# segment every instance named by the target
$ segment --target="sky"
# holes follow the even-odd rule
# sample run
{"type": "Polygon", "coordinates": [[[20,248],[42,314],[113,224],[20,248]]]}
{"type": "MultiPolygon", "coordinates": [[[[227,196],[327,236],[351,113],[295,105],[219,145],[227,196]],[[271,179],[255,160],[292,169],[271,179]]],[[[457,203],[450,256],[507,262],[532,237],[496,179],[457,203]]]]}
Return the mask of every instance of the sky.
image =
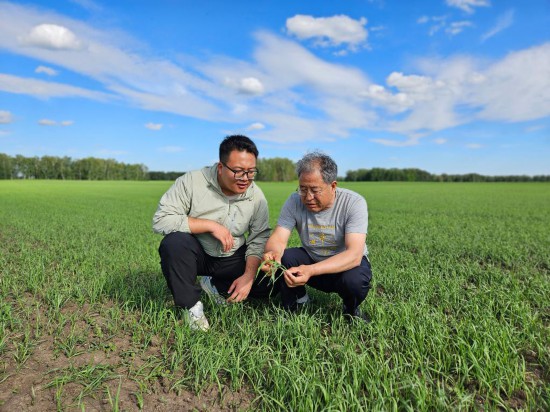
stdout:
{"type": "Polygon", "coordinates": [[[155,171],[189,171],[217,162],[219,142],[229,134],[245,134],[256,142],[262,158],[284,157],[295,161],[311,150],[321,150],[335,159],[341,175],[360,168],[419,168],[435,174],[550,175],[550,2],[546,0],[344,0],[336,1],[322,0],[155,0],[50,0],[8,2],[0,1],[0,152],[10,155],[88,157],[110,158],[125,163],[140,163],[155,171]]]}

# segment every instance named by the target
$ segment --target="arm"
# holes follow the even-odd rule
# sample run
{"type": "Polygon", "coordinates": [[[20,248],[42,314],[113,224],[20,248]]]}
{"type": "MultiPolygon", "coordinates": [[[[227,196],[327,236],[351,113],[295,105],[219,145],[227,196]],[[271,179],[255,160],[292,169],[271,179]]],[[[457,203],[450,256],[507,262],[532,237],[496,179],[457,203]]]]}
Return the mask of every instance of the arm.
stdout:
{"type": "MultiPolygon", "coordinates": [[[[277,226],[272,234],[266,243],[265,247],[265,251],[263,255],[263,261],[275,260],[276,262],[281,263],[281,260],[291,234],[290,230],[281,226],[277,226]]],[[[271,264],[264,264],[261,269],[265,272],[269,272],[271,269],[271,264]]]]}
{"type": "Polygon", "coordinates": [[[233,245],[233,238],[227,228],[214,221],[187,216],[190,212],[191,206],[192,189],[191,172],[177,179],[177,180],[161,198],[156,212],[153,218],[153,228],[154,232],[166,235],[170,233],[178,231],[186,233],[209,233],[221,242],[224,251],[230,250],[233,245]]]}
{"type": "Polygon", "coordinates": [[[350,233],[345,235],[345,242],[346,250],[323,261],[310,265],[301,265],[297,267],[289,268],[284,275],[285,281],[289,287],[294,287],[306,284],[310,277],[320,275],[332,273],[339,273],[352,268],[359,266],[363,256],[364,246],[366,238],[366,234],[362,233],[350,233]]]}
{"type": "Polygon", "coordinates": [[[260,263],[260,259],[255,256],[250,256],[246,258],[246,262],[245,271],[243,275],[238,278],[233,282],[228,290],[229,295],[227,301],[233,303],[239,302],[245,300],[250,292],[260,263]]]}
{"type": "Polygon", "coordinates": [[[192,217],[188,216],[188,225],[190,232],[194,234],[205,233],[210,233],[214,237],[219,240],[222,245],[224,253],[228,251],[233,247],[234,239],[230,231],[224,226],[214,221],[205,219],[197,218],[192,217]]]}

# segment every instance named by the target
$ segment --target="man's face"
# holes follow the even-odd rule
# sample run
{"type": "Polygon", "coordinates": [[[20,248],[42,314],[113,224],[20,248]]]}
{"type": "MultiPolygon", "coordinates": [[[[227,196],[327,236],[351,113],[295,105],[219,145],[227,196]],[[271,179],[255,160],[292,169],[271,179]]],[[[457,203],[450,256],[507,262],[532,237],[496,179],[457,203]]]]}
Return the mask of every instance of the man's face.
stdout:
{"type": "Polygon", "coordinates": [[[337,183],[336,181],[328,184],[323,181],[321,174],[319,170],[307,173],[302,173],[299,178],[299,186],[298,190],[302,202],[309,211],[318,212],[330,208],[334,202],[337,183]]]}
{"type": "Polygon", "coordinates": [[[231,151],[227,160],[224,165],[221,161],[218,165],[218,182],[224,194],[230,196],[245,193],[248,188],[252,183],[253,180],[249,179],[247,174],[238,179],[235,176],[235,171],[238,178],[242,172],[256,170],[256,157],[250,152],[233,150],[231,151]]]}

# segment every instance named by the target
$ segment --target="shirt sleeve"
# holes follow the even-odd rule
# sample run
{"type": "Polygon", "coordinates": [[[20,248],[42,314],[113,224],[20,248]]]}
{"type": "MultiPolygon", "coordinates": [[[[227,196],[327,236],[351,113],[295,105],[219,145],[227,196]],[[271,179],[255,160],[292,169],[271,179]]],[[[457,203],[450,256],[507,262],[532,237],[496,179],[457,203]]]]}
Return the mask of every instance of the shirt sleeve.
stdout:
{"type": "Polygon", "coordinates": [[[348,212],[348,216],[346,220],[345,229],[345,233],[362,233],[366,234],[368,231],[368,212],[367,203],[365,199],[361,196],[357,196],[350,202],[350,206],[348,212]]]}
{"type": "Polygon", "coordinates": [[[256,194],[259,198],[255,206],[253,215],[250,222],[248,235],[246,243],[247,243],[247,249],[245,255],[246,259],[250,256],[255,256],[262,260],[265,244],[270,236],[269,217],[269,211],[267,201],[263,195],[256,194]]]}
{"type": "Polygon", "coordinates": [[[190,233],[188,220],[188,216],[190,209],[191,200],[190,196],[191,178],[189,172],[176,180],[175,182],[162,197],[153,218],[153,232],[165,235],[176,231],[190,233]]]}
{"type": "Polygon", "coordinates": [[[286,201],[283,206],[280,213],[277,224],[291,231],[297,226],[298,213],[298,209],[296,201],[296,194],[292,194],[286,201]]]}

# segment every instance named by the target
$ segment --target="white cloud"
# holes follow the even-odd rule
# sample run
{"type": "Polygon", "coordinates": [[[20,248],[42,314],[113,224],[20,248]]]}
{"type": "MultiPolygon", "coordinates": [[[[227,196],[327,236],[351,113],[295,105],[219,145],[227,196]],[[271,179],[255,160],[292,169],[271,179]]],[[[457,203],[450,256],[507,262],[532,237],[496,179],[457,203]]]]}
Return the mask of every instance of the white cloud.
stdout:
{"type": "Polygon", "coordinates": [[[57,122],[53,120],[47,119],[42,119],[38,121],[38,124],[44,126],[56,126],[57,124],[57,122]]]}
{"type": "Polygon", "coordinates": [[[80,6],[85,9],[91,11],[100,11],[103,9],[102,8],[99,4],[94,1],[90,0],[69,0],[72,2],[79,5],[80,6]]]}
{"type": "Polygon", "coordinates": [[[150,122],[146,124],[145,123],[145,127],[151,130],[157,131],[162,129],[163,125],[164,124],[158,123],[154,123],[150,122]]]}
{"type": "Polygon", "coordinates": [[[19,94],[26,94],[41,98],[58,97],[82,97],[97,100],[103,100],[112,99],[113,97],[104,93],[85,89],[60,83],[50,82],[28,78],[24,78],[10,75],[0,74],[0,91],[19,94]]]}
{"type": "Polygon", "coordinates": [[[383,139],[379,138],[375,139],[370,139],[371,142],[377,143],[385,146],[394,147],[406,147],[413,146],[418,144],[418,138],[416,137],[411,137],[406,140],[402,141],[393,140],[389,139],[383,139]]]}
{"type": "Polygon", "coordinates": [[[471,144],[467,144],[466,147],[470,149],[479,149],[483,147],[481,144],[473,143],[469,143],[471,144]]]}
{"type": "Polygon", "coordinates": [[[428,22],[430,18],[429,17],[424,15],[417,19],[417,23],[420,24],[424,24],[428,22]]]}
{"type": "Polygon", "coordinates": [[[449,6],[458,8],[470,14],[474,13],[474,7],[486,7],[490,6],[490,0],[446,0],[447,5],[449,6]]]}
{"type": "Polygon", "coordinates": [[[166,153],[176,153],[180,152],[184,150],[182,147],[174,146],[164,146],[166,147],[162,147],[158,148],[158,151],[166,153]]]}
{"type": "Polygon", "coordinates": [[[445,144],[447,141],[447,139],[443,138],[436,138],[438,139],[434,139],[433,142],[439,145],[445,144]]]}
{"type": "Polygon", "coordinates": [[[265,129],[266,126],[263,123],[257,122],[249,125],[246,129],[248,131],[261,130],[265,129]]]}
{"type": "Polygon", "coordinates": [[[13,122],[13,117],[12,113],[8,111],[0,110],[0,124],[9,124],[13,122]]]}
{"type": "Polygon", "coordinates": [[[55,69],[48,67],[40,65],[35,69],[35,73],[39,73],[38,74],[42,73],[46,74],[50,76],[56,76],[58,73],[55,69]]]}
{"type": "Polygon", "coordinates": [[[494,36],[512,25],[514,21],[514,16],[515,12],[512,8],[501,15],[499,17],[494,27],[493,27],[488,31],[482,35],[481,40],[484,41],[494,36]]]}
{"type": "MultiPolygon", "coordinates": [[[[266,31],[255,33],[255,47],[248,61],[219,56],[204,58],[182,58],[177,62],[149,57],[150,51],[143,53],[136,41],[116,33],[104,32],[80,22],[42,10],[0,2],[0,12],[4,17],[0,29],[0,49],[70,71],[92,80],[87,84],[98,84],[96,91],[66,84],[0,74],[0,92],[21,93],[41,98],[64,97],[93,99],[119,103],[157,112],[168,112],[214,122],[227,122],[236,125],[262,124],[270,127],[255,129],[258,139],[281,143],[338,139],[356,132],[369,133],[373,131],[392,132],[406,136],[394,141],[389,138],[372,140],[380,144],[399,146],[413,145],[432,131],[446,129],[481,119],[512,122],[539,119],[550,116],[550,77],[547,69],[550,65],[550,43],[527,49],[515,51],[505,57],[491,61],[478,61],[467,56],[412,60],[406,66],[414,69],[390,73],[383,84],[373,84],[365,70],[349,65],[337,64],[320,58],[295,41],[266,31]],[[44,21],[56,22],[58,26],[69,27],[86,48],[75,50],[29,47],[21,47],[18,38],[44,21]]],[[[445,15],[423,21],[449,27],[445,15]]]]}
{"type": "Polygon", "coordinates": [[[477,117],[486,120],[496,120],[510,122],[515,122],[533,120],[550,116],[550,47],[550,42],[542,45],[511,53],[503,59],[488,67],[483,74],[485,78],[470,88],[465,96],[465,101],[472,106],[480,108],[477,117]]]}
{"type": "Polygon", "coordinates": [[[237,93],[250,96],[255,96],[263,94],[265,90],[264,86],[258,78],[254,77],[248,77],[239,79],[235,79],[227,76],[224,80],[224,84],[230,88],[235,90],[237,93]]]}
{"type": "Polygon", "coordinates": [[[73,32],[66,27],[54,24],[41,24],[32,28],[29,34],[20,38],[20,41],[27,46],[34,46],[48,49],[59,50],[76,50],[82,48],[82,42],[77,38],[73,32]]]}
{"type": "Polygon", "coordinates": [[[65,127],[70,126],[74,124],[74,121],[67,120],[59,122],[49,119],[42,119],[38,121],[38,124],[44,126],[58,126],[65,127]]]}
{"type": "Polygon", "coordinates": [[[264,86],[258,78],[251,77],[241,79],[239,85],[238,90],[240,93],[252,95],[258,95],[263,94],[264,90],[264,86]]]}
{"type": "Polygon", "coordinates": [[[445,32],[452,35],[456,35],[460,33],[464,30],[464,28],[473,26],[472,22],[468,21],[461,21],[459,22],[451,22],[449,26],[445,30],[445,32]]]}
{"type": "Polygon", "coordinates": [[[333,46],[348,45],[350,50],[356,50],[358,46],[365,45],[368,37],[368,32],[364,27],[367,23],[367,19],[363,18],[355,20],[345,15],[338,15],[330,17],[324,17],[318,18],[308,15],[297,15],[286,20],[287,32],[301,40],[315,39],[317,44],[324,47],[333,46]]]}

